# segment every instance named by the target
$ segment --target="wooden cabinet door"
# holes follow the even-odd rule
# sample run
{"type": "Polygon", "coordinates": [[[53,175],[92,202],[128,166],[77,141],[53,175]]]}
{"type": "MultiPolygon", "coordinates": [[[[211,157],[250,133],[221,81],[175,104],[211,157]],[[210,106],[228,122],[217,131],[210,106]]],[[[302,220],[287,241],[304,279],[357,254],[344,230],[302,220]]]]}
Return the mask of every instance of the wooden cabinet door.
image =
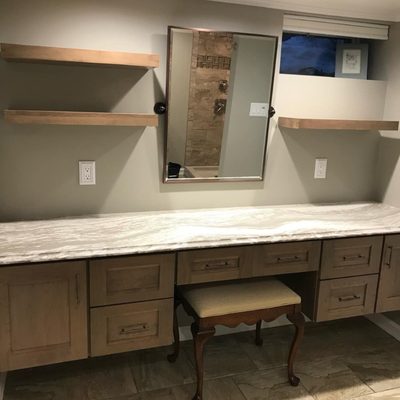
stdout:
{"type": "Polygon", "coordinates": [[[79,261],[28,265],[0,268],[0,371],[6,371],[84,358],[88,356],[87,333],[86,263],[79,261]]]}
{"type": "Polygon", "coordinates": [[[384,249],[381,266],[381,270],[377,301],[376,312],[382,312],[400,310],[400,235],[390,235],[385,237],[384,249]]]}

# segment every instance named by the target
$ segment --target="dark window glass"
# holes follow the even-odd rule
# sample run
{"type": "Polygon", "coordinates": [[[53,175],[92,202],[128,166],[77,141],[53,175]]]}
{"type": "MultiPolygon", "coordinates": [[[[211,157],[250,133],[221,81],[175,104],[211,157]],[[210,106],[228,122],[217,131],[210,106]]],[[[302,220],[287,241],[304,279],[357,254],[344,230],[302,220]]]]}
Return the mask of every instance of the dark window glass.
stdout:
{"type": "Polygon", "coordinates": [[[351,39],[296,34],[284,33],[282,47],[280,72],[287,74],[314,75],[335,77],[336,51],[336,47],[338,43],[344,43],[351,42],[351,39]]]}

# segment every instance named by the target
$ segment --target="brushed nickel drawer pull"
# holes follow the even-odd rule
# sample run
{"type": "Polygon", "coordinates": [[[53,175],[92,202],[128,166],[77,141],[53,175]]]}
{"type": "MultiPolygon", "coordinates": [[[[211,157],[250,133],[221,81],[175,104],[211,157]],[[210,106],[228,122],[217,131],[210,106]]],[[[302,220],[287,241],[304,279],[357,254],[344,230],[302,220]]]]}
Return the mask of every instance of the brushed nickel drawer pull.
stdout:
{"type": "Polygon", "coordinates": [[[222,262],[217,262],[209,263],[205,264],[205,268],[208,269],[222,269],[227,267],[231,268],[235,267],[235,265],[231,265],[228,261],[220,261],[222,262]]]}
{"type": "Polygon", "coordinates": [[[122,335],[126,335],[144,332],[148,330],[149,330],[148,324],[146,323],[137,323],[139,324],[135,324],[126,326],[120,328],[119,334],[122,335]]]}
{"type": "Polygon", "coordinates": [[[353,296],[348,296],[340,297],[338,298],[339,302],[345,302],[350,301],[357,300],[361,299],[361,297],[357,295],[351,295],[353,296]]]}
{"type": "Polygon", "coordinates": [[[79,274],[75,274],[75,288],[76,302],[78,306],[80,303],[80,289],[79,274]]]}
{"type": "Polygon", "coordinates": [[[392,246],[388,246],[386,249],[385,254],[385,265],[387,265],[390,269],[391,267],[392,250],[392,246]]]}
{"type": "Polygon", "coordinates": [[[292,256],[281,256],[277,257],[277,262],[280,263],[286,263],[295,262],[300,260],[300,257],[296,255],[292,256]]]}
{"type": "Polygon", "coordinates": [[[365,258],[365,257],[359,254],[360,255],[353,255],[343,256],[343,261],[351,261],[359,259],[361,259],[365,258]]]}

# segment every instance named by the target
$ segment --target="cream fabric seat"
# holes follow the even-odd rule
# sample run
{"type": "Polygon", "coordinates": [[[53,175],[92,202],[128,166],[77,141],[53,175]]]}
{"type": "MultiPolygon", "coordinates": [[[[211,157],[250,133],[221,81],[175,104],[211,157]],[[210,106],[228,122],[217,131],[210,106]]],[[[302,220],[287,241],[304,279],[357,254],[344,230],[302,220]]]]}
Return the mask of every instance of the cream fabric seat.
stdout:
{"type": "Polygon", "coordinates": [[[264,309],[297,304],[301,304],[301,298],[297,294],[284,284],[275,278],[263,281],[237,282],[225,284],[215,284],[211,286],[184,288],[180,289],[182,294],[200,318],[212,317],[230,314],[264,309]]]}

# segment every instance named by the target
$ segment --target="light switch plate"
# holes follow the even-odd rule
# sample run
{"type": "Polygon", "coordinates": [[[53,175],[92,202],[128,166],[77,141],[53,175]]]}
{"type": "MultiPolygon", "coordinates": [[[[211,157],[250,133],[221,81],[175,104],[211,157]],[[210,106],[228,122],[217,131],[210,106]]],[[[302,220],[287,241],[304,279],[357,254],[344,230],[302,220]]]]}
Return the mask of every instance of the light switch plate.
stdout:
{"type": "Polygon", "coordinates": [[[268,117],[269,105],[268,103],[251,103],[250,105],[250,109],[249,116],[260,117],[268,117]]]}
{"type": "Polygon", "coordinates": [[[326,179],[327,169],[327,165],[328,159],[326,158],[318,158],[314,160],[316,161],[315,162],[314,179],[326,179]]]}
{"type": "Polygon", "coordinates": [[[79,161],[79,184],[82,185],[95,185],[96,183],[95,161],[79,161]]]}

